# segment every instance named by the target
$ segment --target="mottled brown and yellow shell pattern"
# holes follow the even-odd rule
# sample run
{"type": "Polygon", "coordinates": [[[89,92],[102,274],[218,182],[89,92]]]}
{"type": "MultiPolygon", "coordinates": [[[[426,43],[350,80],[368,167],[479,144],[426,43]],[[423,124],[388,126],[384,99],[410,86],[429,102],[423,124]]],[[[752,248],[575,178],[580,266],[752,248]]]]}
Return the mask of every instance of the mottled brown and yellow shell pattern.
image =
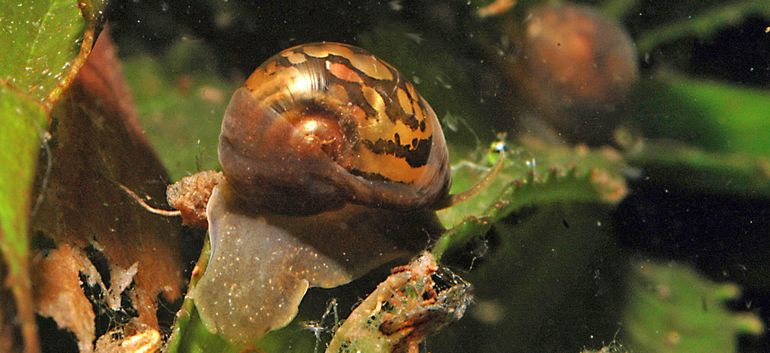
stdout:
{"type": "Polygon", "coordinates": [[[253,72],[243,87],[235,92],[225,115],[220,138],[220,160],[227,179],[243,199],[258,207],[281,213],[294,214],[313,214],[342,207],[346,203],[398,210],[428,209],[446,201],[450,181],[447,152],[442,130],[434,111],[409,82],[392,66],[360,48],[338,43],[312,43],[286,49],[266,61],[253,72]]]}

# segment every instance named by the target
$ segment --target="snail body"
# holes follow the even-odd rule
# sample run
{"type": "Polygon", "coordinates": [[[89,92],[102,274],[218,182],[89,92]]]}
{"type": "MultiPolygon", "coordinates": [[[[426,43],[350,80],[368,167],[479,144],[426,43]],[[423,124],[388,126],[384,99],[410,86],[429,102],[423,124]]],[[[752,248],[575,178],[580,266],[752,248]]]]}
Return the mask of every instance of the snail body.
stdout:
{"type": "Polygon", "coordinates": [[[337,43],[317,43],[297,46],[280,52],[258,67],[234,94],[224,116],[218,153],[224,177],[217,180],[206,205],[206,218],[211,245],[211,254],[208,266],[192,292],[199,315],[206,328],[236,343],[250,345],[267,332],[285,326],[295,317],[300,302],[309,287],[330,288],[345,284],[373,269],[395,259],[412,257],[443,230],[434,211],[454,201],[449,194],[450,174],[447,149],[438,119],[430,106],[392,66],[359,48],[337,43]]]}
{"type": "Polygon", "coordinates": [[[285,215],[254,210],[239,199],[226,182],[215,187],[207,209],[211,242],[211,256],[205,272],[191,293],[202,322],[211,331],[237,344],[252,344],[267,332],[287,325],[297,315],[299,304],[310,287],[331,288],[345,284],[390,261],[408,258],[424,249],[426,240],[439,234],[443,229],[436,218],[435,212],[425,211],[412,212],[408,215],[398,212],[349,204],[338,210],[307,216],[285,215]]]}
{"type": "Polygon", "coordinates": [[[400,211],[407,211],[436,208],[447,200],[450,181],[447,147],[436,114],[410,83],[392,66],[359,48],[339,43],[313,43],[286,49],[269,59],[254,71],[243,86],[234,93],[223,120],[219,149],[219,157],[226,179],[243,201],[255,207],[282,214],[309,215],[341,208],[348,203],[400,211]]]}

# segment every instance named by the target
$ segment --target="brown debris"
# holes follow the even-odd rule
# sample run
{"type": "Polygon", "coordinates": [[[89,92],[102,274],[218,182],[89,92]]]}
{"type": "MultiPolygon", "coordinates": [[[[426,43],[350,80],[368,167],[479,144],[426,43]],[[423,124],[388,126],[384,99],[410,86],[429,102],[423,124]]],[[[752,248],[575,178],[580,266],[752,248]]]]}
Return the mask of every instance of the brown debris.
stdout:
{"type": "Polygon", "coordinates": [[[59,327],[68,329],[76,336],[80,352],[93,352],[92,344],[95,334],[95,315],[91,303],[82,291],[79,276],[81,272],[93,283],[101,282],[100,276],[93,265],[79,249],[64,244],[59,248],[52,251],[46,256],[40,256],[35,260],[33,266],[34,298],[39,315],[53,318],[59,327]]]}
{"type": "Polygon", "coordinates": [[[471,285],[446,268],[440,268],[432,254],[428,252],[424,252],[407,265],[394,267],[390,276],[378,285],[376,289],[354,309],[350,315],[336,331],[332,340],[327,347],[326,352],[363,351],[378,346],[378,351],[398,353],[416,353],[420,351],[419,347],[426,337],[437,333],[449,325],[461,319],[473,298],[471,285]]]}
{"type": "Polygon", "coordinates": [[[209,171],[203,171],[190,176],[185,177],[168,187],[166,192],[168,203],[174,208],[181,212],[183,224],[205,229],[208,227],[208,223],[206,213],[206,208],[213,189],[218,184],[225,178],[221,172],[209,171]]]}
{"type": "Polygon", "coordinates": [[[623,179],[613,176],[605,170],[597,169],[592,169],[590,173],[590,180],[595,186],[601,197],[604,200],[611,203],[619,203],[628,193],[628,189],[623,179]]]}
{"type": "Polygon", "coordinates": [[[515,0],[495,0],[487,5],[482,7],[477,10],[477,15],[482,18],[503,15],[515,6],[517,1],[515,0]]]}
{"type": "MultiPolygon", "coordinates": [[[[130,199],[118,185],[124,185],[139,194],[155,200],[163,200],[167,178],[164,169],[141,131],[130,93],[121,75],[120,65],[107,30],[100,35],[92,53],[75,80],[53,110],[52,137],[47,150],[52,161],[49,171],[45,163],[40,163],[39,178],[48,175],[48,183],[36,182],[43,199],[31,221],[31,232],[52,238],[59,249],[72,248],[71,252],[60,252],[58,256],[74,256],[69,264],[83,264],[77,269],[85,273],[90,269],[74,255],[91,246],[103,254],[112,280],[112,287],[105,294],[110,308],[119,305],[120,293],[129,288],[133,305],[138,313],[136,324],[158,329],[156,297],[161,294],[168,300],[178,299],[182,290],[182,268],[179,239],[180,226],[178,221],[150,213],[130,199]]],[[[35,298],[45,299],[66,296],[83,296],[81,288],[50,283],[54,278],[41,273],[35,273],[35,298]]],[[[77,338],[87,339],[84,325],[93,325],[93,318],[87,317],[80,322],[56,322],[74,332],[81,332],[77,338]]],[[[52,305],[48,310],[39,312],[44,316],[59,317],[69,314],[52,305]]]]}
{"type": "Polygon", "coordinates": [[[139,328],[135,327],[129,327],[126,329],[122,329],[111,332],[101,336],[96,343],[96,353],[154,353],[159,351],[162,345],[161,336],[158,330],[146,327],[139,328]]]}

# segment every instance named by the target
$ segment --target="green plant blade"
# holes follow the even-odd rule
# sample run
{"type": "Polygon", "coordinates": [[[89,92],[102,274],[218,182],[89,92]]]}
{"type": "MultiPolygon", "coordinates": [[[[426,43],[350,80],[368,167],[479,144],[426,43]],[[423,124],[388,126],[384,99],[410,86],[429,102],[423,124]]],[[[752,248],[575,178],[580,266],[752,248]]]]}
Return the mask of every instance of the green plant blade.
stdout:
{"type": "Polygon", "coordinates": [[[749,15],[754,14],[767,16],[770,12],[770,3],[763,0],[747,0],[728,3],[688,16],[687,19],[682,19],[645,32],[636,42],[640,53],[648,53],[659,45],[689,36],[701,38],[708,38],[721,29],[729,25],[737,23],[749,15]]]}
{"type": "Polygon", "coordinates": [[[0,140],[5,145],[0,151],[0,163],[4,166],[0,171],[0,254],[8,268],[8,277],[4,279],[4,284],[10,287],[15,299],[25,347],[30,351],[35,350],[37,337],[34,319],[34,310],[31,300],[31,285],[28,266],[28,221],[31,204],[30,196],[41,138],[47,119],[47,112],[36,100],[0,84],[0,140]]]}
{"type": "Polygon", "coordinates": [[[770,157],[754,157],[742,154],[706,152],[700,149],[662,141],[648,141],[639,149],[628,153],[627,158],[630,163],[640,168],[649,180],[658,181],[665,181],[668,187],[702,193],[730,195],[753,198],[765,198],[770,197],[770,157]]]}
{"type": "Polygon", "coordinates": [[[4,1],[0,5],[0,47],[5,48],[4,53],[0,58],[0,79],[7,85],[28,93],[42,102],[52,103],[66,86],[84,60],[86,55],[77,55],[82,52],[87,53],[93,43],[93,31],[106,3],[104,0],[97,0],[80,2],[72,0],[37,0],[24,2],[4,1]]]}
{"type": "Polygon", "coordinates": [[[638,261],[634,264],[629,290],[629,300],[624,317],[625,337],[624,341],[633,351],[645,352],[668,353],[737,352],[739,334],[752,334],[757,335],[763,333],[763,324],[755,314],[732,312],[725,307],[725,302],[740,296],[740,289],[735,284],[718,284],[703,278],[687,266],[675,263],[661,263],[638,261]]]}
{"type": "MultiPolygon", "coordinates": [[[[439,212],[440,219],[449,230],[438,240],[432,251],[439,260],[444,253],[460,249],[474,239],[484,235],[494,224],[514,212],[528,206],[534,206],[557,202],[585,202],[614,203],[620,201],[626,194],[625,179],[620,175],[627,166],[613,149],[590,150],[582,145],[576,148],[556,145],[547,145],[538,140],[523,138],[521,148],[514,145],[508,147],[511,151],[506,157],[504,169],[496,177],[495,182],[475,197],[465,202],[439,212]]],[[[480,163],[463,163],[466,167],[454,174],[454,190],[465,188],[480,179],[484,172],[483,165],[479,168],[480,163]]]]}
{"type": "Polygon", "coordinates": [[[688,78],[674,74],[662,73],[649,80],[642,81],[639,88],[639,98],[632,109],[637,112],[635,118],[646,136],[654,138],[669,138],[692,144],[708,151],[746,154],[752,156],[770,156],[770,131],[767,127],[767,123],[770,119],[770,91],[737,86],[732,84],[688,78]]]}
{"type": "Polygon", "coordinates": [[[45,0],[22,2],[5,1],[0,4],[0,45],[5,51],[0,58],[0,139],[5,145],[0,155],[4,167],[0,173],[0,250],[9,272],[5,284],[10,287],[16,302],[25,351],[36,352],[38,348],[28,266],[28,220],[31,204],[32,183],[40,144],[47,126],[49,109],[74,76],[84,61],[92,45],[98,16],[104,7],[104,1],[90,1],[80,2],[68,0],[46,1],[45,0]]]}

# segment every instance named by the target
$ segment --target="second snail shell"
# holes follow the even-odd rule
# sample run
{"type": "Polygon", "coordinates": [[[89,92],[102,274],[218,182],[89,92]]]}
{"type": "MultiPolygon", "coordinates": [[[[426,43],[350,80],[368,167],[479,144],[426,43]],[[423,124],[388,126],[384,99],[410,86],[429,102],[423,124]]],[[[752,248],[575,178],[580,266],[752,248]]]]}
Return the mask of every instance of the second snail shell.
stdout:
{"type": "Polygon", "coordinates": [[[253,72],[244,85],[234,93],[224,117],[220,139],[219,158],[227,180],[242,199],[253,206],[284,214],[309,215],[340,208],[346,203],[403,211],[432,208],[446,200],[450,182],[447,146],[436,114],[410,83],[392,66],[360,48],[338,43],[314,43],[287,48],[266,61],[253,72]]]}

